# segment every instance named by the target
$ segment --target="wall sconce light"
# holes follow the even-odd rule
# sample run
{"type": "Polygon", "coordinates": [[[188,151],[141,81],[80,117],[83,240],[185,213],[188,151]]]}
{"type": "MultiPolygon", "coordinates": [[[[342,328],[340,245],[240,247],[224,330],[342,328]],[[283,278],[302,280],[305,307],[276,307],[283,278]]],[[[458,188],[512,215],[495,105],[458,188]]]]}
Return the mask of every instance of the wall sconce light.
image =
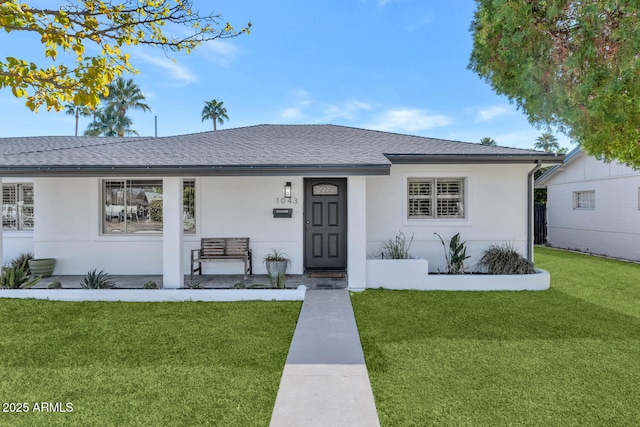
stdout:
{"type": "Polygon", "coordinates": [[[291,182],[287,182],[285,183],[284,192],[284,197],[288,199],[291,199],[292,195],[291,189],[292,187],[291,182]]]}

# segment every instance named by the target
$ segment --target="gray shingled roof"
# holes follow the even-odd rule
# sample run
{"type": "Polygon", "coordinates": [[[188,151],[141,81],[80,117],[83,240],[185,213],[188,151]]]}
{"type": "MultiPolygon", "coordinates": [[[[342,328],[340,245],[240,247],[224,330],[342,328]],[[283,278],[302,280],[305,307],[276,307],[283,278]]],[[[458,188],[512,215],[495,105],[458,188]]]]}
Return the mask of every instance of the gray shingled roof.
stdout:
{"type": "Polygon", "coordinates": [[[95,137],[34,137],[0,138],[0,175],[27,174],[37,175],[65,171],[127,172],[153,169],[164,172],[209,174],[235,170],[274,171],[288,169],[292,173],[322,169],[351,171],[355,173],[387,173],[391,163],[458,162],[462,161],[505,162],[534,162],[538,160],[557,162],[562,160],[543,152],[452,141],[330,125],[258,125],[202,133],[164,137],[137,137],[117,138],[95,137]]]}

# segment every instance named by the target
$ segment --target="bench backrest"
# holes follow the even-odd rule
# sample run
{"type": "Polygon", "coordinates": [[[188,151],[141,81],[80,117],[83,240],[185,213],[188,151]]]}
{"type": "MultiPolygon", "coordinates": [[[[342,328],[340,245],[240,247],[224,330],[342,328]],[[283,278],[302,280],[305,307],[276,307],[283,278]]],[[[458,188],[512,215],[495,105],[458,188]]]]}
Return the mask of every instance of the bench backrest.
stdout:
{"type": "Polygon", "coordinates": [[[201,256],[205,257],[228,256],[243,256],[249,249],[249,238],[201,238],[201,256]]]}

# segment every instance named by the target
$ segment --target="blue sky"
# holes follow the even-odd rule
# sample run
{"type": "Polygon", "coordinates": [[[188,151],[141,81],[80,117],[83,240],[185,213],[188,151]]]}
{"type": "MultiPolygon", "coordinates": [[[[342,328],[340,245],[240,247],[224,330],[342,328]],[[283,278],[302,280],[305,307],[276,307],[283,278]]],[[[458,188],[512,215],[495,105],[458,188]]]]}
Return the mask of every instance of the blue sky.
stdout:
{"type": "MultiPolygon", "coordinates": [[[[144,92],[152,109],[151,113],[129,112],[141,136],[154,136],[154,120],[157,115],[159,136],[211,131],[213,123],[200,121],[204,102],[215,98],[224,102],[230,120],[218,129],[268,123],[326,123],[472,142],[477,142],[483,137],[491,137],[504,146],[531,148],[542,131],[529,125],[524,115],[504,98],[496,95],[488,85],[466,68],[473,43],[469,29],[475,7],[474,0],[330,0],[309,2],[296,0],[194,0],[195,8],[204,13],[219,12],[238,29],[251,20],[253,24],[251,35],[228,40],[210,42],[190,54],[174,54],[170,60],[159,50],[136,48],[130,51],[133,65],[141,71],[134,79],[144,92]]],[[[75,119],[60,112],[31,112],[6,89],[0,92],[0,136],[73,135],[75,119]]],[[[0,57],[39,53],[38,40],[23,35],[1,32],[0,37],[0,57]]],[[[571,148],[572,144],[563,134],[557,134],[561,145],[571,148]]],[[[89,118],[80,118],[80,133],[86,128],[89,118]]]]}

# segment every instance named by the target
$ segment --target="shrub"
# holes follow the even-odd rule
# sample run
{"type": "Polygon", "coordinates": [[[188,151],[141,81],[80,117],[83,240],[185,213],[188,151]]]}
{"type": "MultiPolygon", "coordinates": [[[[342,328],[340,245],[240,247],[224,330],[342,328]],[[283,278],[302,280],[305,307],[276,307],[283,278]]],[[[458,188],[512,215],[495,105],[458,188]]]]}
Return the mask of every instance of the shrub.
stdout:
{"type": "Polygon", "coordinates": [[[412,258],[409,252],[410,247],[412,243],[414,236],[412,235],[411,239],[407,242],[405,234],[403,232],[399,232],[394,238],[382,243],[380,249],[380,257],[384,259],[408,259],[412,258]]]}
{"type": "Polygon", "coordinates": [[[163,222],[163,199],[153,199],[149,204],[149,217],[152,222],[163,222]]]}
{"type": "Polygon", "coordinates": [[[30,280],[30,274],[28,273],[27,260],[24,260],[23,265],[3,267],[0,273],[0,288],[5,289],[26,289],[32,287],[40,281],[40,275],[30,280]]]}
{"type": "Polygon", "coordinates": [[[442,238],[438,233],[433,233],[438,236],[445,250],[445,258],[447,266],[447,274],[465,274],[464,261],[470,257],[466,255],[466,243],[461,241],[460,233],[457,233],[450,239],[448,251],[447,246],[442,238]]]}
{"type": "Polygon", "coordinates": [[[237,281],[232,285],[232,289],[246,289],[246,283],[243,281],[237,281]]]}
{"type": "Polygon", "coordinates": [[[54,280],[50,282],[49,282],[47,286],[47,289],[62,289],[62,285],[60,281],[58,280],[54,280]]]}
{"type": "Polygon", "coordinates": [[[504,275],[517,274],[531,274],[535,273],[534,264],[523,256],[514,248],[512,244],[491,244],[484,252],[482,257],[478,263],[478,267],[490,274],[500,274],[504,275]]]}
{"type": "Polygon", "coordinates": [[[32,274],[31,273],[28,263],[29,260],[34,259],[34,254],[29,252],[27,253],[22,253],[20,254],[9,263],[10,268],[11,267],[19,267],[24,265],[24,267],[28,275],[32,274]]]}
{"type": "Polygon", "coordinates": [[[94,271],[89,271],[85,277],[80,283],[81,287],[84,289],[104,289],[113,288],[115,285],[108,273],[101,271],[96,273],[97,269],[92,270],[94,271]]]}
{"type": "Polygon", "coordinates": [[[156,282],[152,280],[148,280],[150,281],[145,282],[143,286],[143,289],[158,289],[158,286],[156,282]]]}

